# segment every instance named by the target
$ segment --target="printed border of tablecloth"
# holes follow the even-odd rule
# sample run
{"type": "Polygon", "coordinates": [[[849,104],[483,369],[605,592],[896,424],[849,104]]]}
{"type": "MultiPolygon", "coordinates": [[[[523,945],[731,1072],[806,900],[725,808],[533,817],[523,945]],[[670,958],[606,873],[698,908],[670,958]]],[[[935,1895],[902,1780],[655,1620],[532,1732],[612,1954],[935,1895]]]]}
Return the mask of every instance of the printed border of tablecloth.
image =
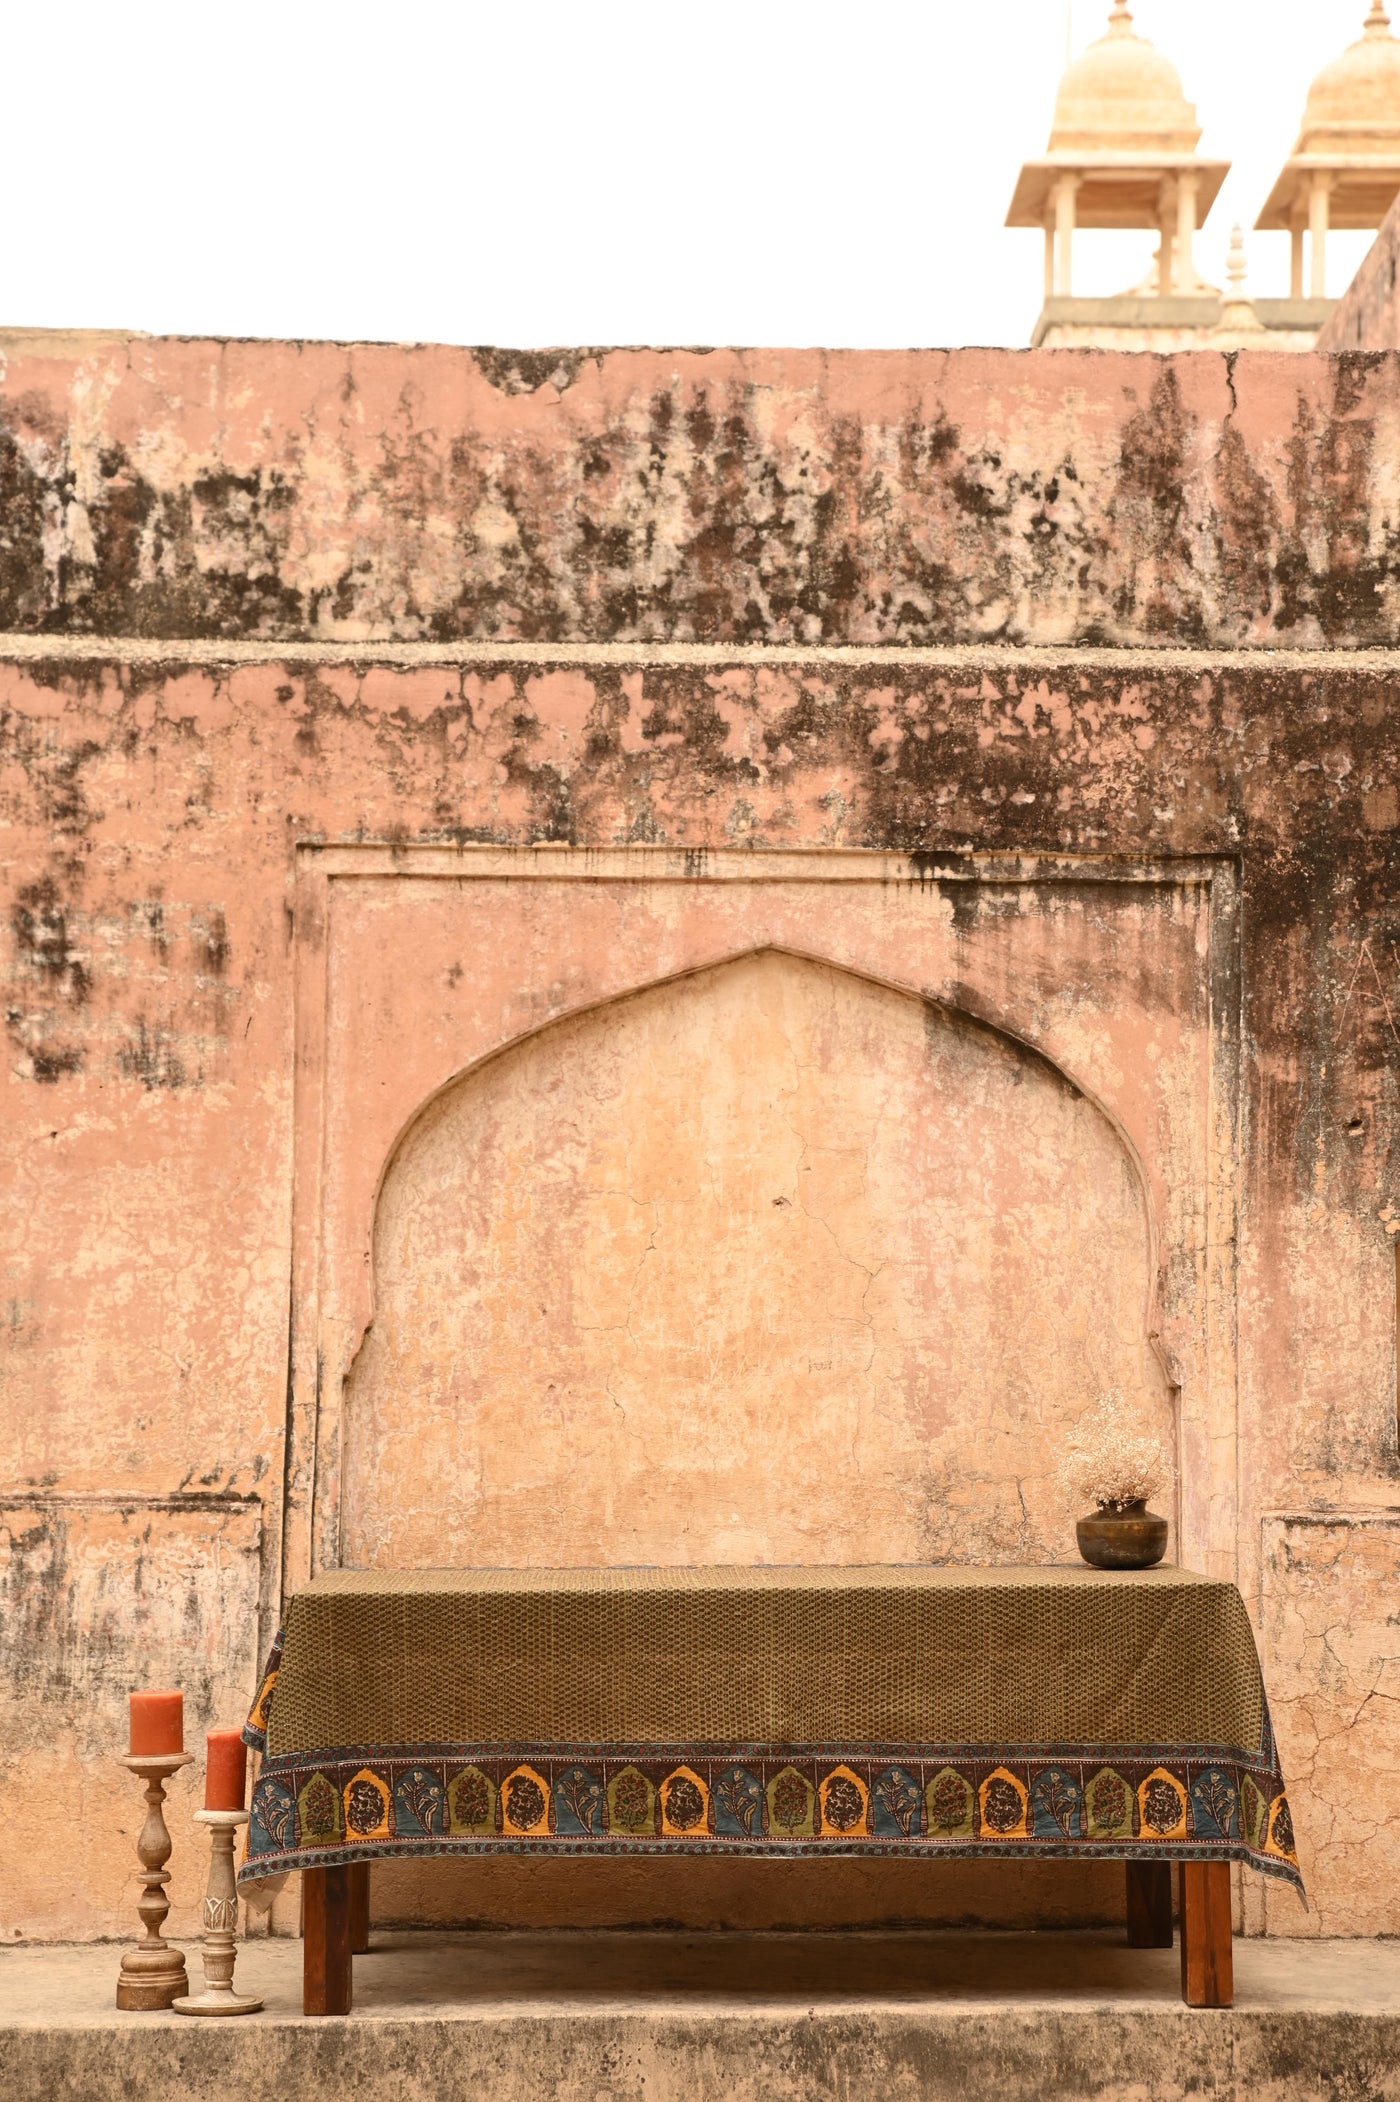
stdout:
{"type": "Polygon", "coordinates": [[[1212,1745],[590,1744],[467,1743],[333,1747],[264,1758],[254,1791],[241,1884],[303,1868],[386,1858],[464,1854],[830,1856],[912,1855],[927,1858],[1232,1859],[1303,1888],[1287,1797],[1266,1716],[1263,1746],[1256,1755],[1212,1745]]]}

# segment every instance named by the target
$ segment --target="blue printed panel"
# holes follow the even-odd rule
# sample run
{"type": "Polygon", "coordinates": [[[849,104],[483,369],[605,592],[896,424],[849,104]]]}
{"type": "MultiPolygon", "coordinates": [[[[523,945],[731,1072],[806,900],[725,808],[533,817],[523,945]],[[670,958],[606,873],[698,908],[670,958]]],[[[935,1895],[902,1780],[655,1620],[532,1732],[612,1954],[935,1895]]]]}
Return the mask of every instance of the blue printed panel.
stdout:
{"type": "Polygon", "coordinates": [[[601,1833],[604,1828],[605,1790],[599,1777],[583,1767],[574,1766],[558,1777],[554,1784],[555,1828],[556,1834],[588,1835],[601,1833]]]}
{"type": "Polygon", "coordinates": [[[763,1832],[763,1792],[756,1778],[744,1768],[732,1765],[720,1778],[713,1791],[716,1834],[754,1838],[763,1832]]]}
{"type": "Polygon", "coordinates": [[[423,1837],[443,1834],[447,1828],[447,1810],[446,1793],[440,1774],[420,1766],[415,1766],[400,1776],[394,1790],[393,1824],[396,1834],[412,1837],[423,1837]]]}
{"type": "Polygon", "coordinates": [[[1212,1767],[1197,1774],[1190,1785],[1191,1820],[1195,1836],[1236,1840],[1240,1839],[1240,1806],[1238,1789],[1233,1779],[1222,1768],[1212,1767]]]}
{"type": "Polygon", "coordinates": [[[870,1794],[872,1830],[876,1837],[893,1838],[909,1838],[920,1833],[922,1822],[922,1792],[918,1782],[902,1767],[892,1767],[884,1770],[873,1783],[870,1794]]]}
{"type": "Polygon", "coordinates": [[[1083,1793],[1078,1779],[1060,1766],[1043,1769],[1036,1776],[1031,1790],[1030,1807],[1030,1828],[1033,1838],[1055,1840],[1076,1839],[1083,1836],[1083,1793]]]}
{"type": "Polygon", "coordinates": [[[249,1858],[282,1851],[294,1846],[295,1800],[290,1791],[275,1780],[264,1777],[259,1782],[254,1794],[250,1815],[247,1850],[249,1858]]]}

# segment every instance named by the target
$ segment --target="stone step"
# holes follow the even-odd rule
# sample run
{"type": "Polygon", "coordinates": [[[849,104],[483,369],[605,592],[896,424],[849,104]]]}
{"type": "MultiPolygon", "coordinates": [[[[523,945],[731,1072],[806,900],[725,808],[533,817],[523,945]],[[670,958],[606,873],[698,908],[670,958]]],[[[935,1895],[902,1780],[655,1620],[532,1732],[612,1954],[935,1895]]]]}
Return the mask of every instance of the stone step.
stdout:
{"type": "Polygon", "coordinates": [[[1086,2102],[1311,2102],[1322,2096],[1382,2102],[1400,2097],[1400,1943],[1237,1941],[1235,2009],[1195,2013],[1180,2006],[1175,1952],[1130,1950],[1107,1934],[992,1935],[983,1933],[686,1934],[649,1932],[376,1933],[369,1953],[355,1960],[355,2013],[311,2022],[300,2015],[300,1943],[254,1939],[240,1949],[238,1988],[265,1996],[265,2011],[231,2021],[120,2013],[111,2005],[120,1950],[114,1945],[0,1950],[0,2090],[6,2102],[180,2102],[233,2095],[241,2102],[582,2102],[1086,2102]]]}

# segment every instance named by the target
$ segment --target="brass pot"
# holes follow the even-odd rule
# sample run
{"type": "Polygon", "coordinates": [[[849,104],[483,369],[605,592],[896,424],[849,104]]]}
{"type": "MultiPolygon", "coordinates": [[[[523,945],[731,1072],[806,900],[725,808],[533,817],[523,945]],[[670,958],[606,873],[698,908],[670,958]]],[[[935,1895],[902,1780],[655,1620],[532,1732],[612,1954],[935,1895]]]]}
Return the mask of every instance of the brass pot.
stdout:
{"type": "Polygon", "coordinates": [[[1103,1506],[1076,1522],[1077,1541],[1082,1558],[1093,1566],[1106,1569],[1131,1569],[1151,1567],[1162,1560],[1168,1540],[1168,1520],[1147,1510],[1145,1498],[1122,1506],[1103,1506]]]}

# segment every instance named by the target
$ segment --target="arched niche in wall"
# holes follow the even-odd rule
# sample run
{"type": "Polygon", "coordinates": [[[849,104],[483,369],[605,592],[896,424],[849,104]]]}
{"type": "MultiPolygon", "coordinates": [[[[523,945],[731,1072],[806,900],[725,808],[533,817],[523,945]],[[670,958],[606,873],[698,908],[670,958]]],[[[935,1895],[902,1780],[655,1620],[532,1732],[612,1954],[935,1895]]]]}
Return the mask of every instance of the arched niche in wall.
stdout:
{"type": "Polygon", "coordinates": [[[342,1432],[341,1559],[376,1566],[1063,1559],[1074,1547],[1053,1474],[1066,1430],[1099,1389],[1117,1385],[1169,1436],[1172,1398],[1147,1334],[1153,1241],[1139,1168],[1109,1118],[1041,1054],[963,1013],[804,956],[768,947],[559,1020],[467,1071],[431,1100],[397,1145],[380,1186],[373,1241],[375,1313],[347,1384],[342,1432]]]}

